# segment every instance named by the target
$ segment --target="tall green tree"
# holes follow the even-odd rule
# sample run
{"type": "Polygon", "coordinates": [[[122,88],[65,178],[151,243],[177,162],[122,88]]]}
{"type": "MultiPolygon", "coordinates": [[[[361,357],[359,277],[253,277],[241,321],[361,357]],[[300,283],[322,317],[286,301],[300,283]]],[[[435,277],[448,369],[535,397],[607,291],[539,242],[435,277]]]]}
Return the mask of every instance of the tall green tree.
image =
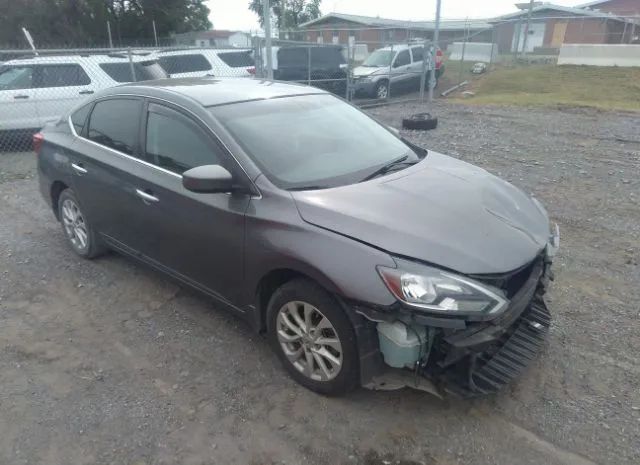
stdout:
{"type": "Polygon", "coordinates": [[[103,46],[107,44],[107,20],[111,25],[113,38],[116,45],[150,42],[153,37],[152,21],[156,21],[156,27],[159,37],[167,37],[173,33],[178,33],[209,29],[211,24],[208,18],[210,12],[204,0],[0,0],[0,46],[24,46],[25,42],[21,31],[22,26],[30,30],[38,47],[63,46],[103,46]]]}
{"type": "MultiPolygon", "coordinates": [[[[276,27],[281,30],[296,29],[302,24],[306,22],[317,18],[321,16],[320,5],[322,0],[270,0],[271,10],[276,23],[276,27]]],[[[250,0],[249,9],[257,14],[261,25],[263,24],[263,11],[264,5],[262,0],[250,0]]]]}

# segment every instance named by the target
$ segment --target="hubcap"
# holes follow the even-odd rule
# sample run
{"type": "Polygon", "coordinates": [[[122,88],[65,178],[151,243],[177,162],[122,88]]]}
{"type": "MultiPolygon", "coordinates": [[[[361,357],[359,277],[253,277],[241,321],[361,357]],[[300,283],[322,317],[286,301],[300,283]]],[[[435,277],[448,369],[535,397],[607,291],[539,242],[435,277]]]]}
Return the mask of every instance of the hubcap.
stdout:
{"type": "Polygon", "coordinates": [[[337,332],[329,320],[316,308],[308,303],[297,301],[293,301],[284,305],[279,311],[277,318],[277,336],[285,355],[295,368],[309,378],[318,381],[329,381],[335,378],[340,372],[343,361],[343,354],[341,344],[337,332]]]}
{"type": "Polygon", "coordinates": [[[383,86],[378,87],[378,93],[377,91],[378,98],[382,99],[386,99],[388,95],[388,90],[387,85],[383,85],[383,86]]]}
{"type": "Polygon", "coordinates": [[[74,247],[78,250],[83,251],[87,248],[88,242],[88,238],[87,227],[85,223],[84,218],[77,204],[72,199],[65,199],[62,205],[62,218],[67,236],[74,247]]]}

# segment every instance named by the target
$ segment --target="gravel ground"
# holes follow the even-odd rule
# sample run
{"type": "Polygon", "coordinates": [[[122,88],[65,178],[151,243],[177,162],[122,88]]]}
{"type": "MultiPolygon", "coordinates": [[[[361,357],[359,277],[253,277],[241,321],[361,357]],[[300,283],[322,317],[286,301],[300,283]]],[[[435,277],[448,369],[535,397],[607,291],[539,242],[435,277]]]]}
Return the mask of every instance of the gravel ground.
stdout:
{"type": "MultiPolygon", "coordinates": [[[[539,197],[562,229],[562,248],[556,263],[557,278],[548,300],[555,319],[545,351],[518,383],[498,396],[471,401],[441,401],[427,394],[408,390],[386,393],[361,390],[344,399],[325,398],[304,390],[286,377],[264,341],[233,315],[215,308],[210,301],[129,260],[113,254],[92,262],[77,259],[65,244],[59,226],[38,195],[33,154],[0,154],[0,464],[299,464],[550,464],[640,464],[640,267],[640,133],[640,115],[572,110],[528,110],[439,103],[436,109],[441,122],[439,129],[428,133],[404,132],[405,136],[425,146],[480,165],[539,197]]],[[[397,105],[370,110],[380,119],[399,128],[401,116],[421,110],[417,105],[397,105]]]]}

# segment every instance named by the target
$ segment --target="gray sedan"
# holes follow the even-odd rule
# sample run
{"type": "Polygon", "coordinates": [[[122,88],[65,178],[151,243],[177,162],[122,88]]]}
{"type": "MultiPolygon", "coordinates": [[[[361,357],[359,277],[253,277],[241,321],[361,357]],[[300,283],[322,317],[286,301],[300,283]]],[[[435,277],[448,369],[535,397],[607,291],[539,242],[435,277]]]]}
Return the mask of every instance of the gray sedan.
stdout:
{"type": "Polygon", "coordinates": [[[385,390],[409,385],[441,395],[447,391],[466,396],[494,392],[515,378],[536,354],[550,325],[550,316],[543,300],[558,239],[541,204],[506,182],[477,167],[409,143],[356,108],[323,91],[309,87],[256,80],[225,80],[206,78],[143,82],[105,90],[34,136],[42,195],[51,207],[73,252],[92,259],[111,249],[149,265],[212,297],[220,305],[247,319],[257,332],[264,332],[292,378],[308,388],[324,394],[343,394],[359,386],[385,390]]]}

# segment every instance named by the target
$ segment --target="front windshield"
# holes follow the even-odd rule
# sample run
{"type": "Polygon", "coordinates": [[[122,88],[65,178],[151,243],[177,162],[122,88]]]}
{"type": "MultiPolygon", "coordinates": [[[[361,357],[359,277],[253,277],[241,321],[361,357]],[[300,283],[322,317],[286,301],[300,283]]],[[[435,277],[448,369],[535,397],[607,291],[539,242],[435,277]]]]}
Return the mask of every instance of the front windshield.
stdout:
{"type": "Polygon", "coordinates": [[[396,52],[389,50],[376,50],[364,61],[363,66],[374,67],[389,67],[396,52]]]}
{"type": "Polygon", "coordinates": [[[405,155],[417,160],[415,153],[404,143],[374,120],[355,108],[330,95],[308,95],[239,103],[211,108],[211,112],[231,134],[269,179],[281,189],[304,189],[334,187],[358,182],[382,166],[405,155]]]}

